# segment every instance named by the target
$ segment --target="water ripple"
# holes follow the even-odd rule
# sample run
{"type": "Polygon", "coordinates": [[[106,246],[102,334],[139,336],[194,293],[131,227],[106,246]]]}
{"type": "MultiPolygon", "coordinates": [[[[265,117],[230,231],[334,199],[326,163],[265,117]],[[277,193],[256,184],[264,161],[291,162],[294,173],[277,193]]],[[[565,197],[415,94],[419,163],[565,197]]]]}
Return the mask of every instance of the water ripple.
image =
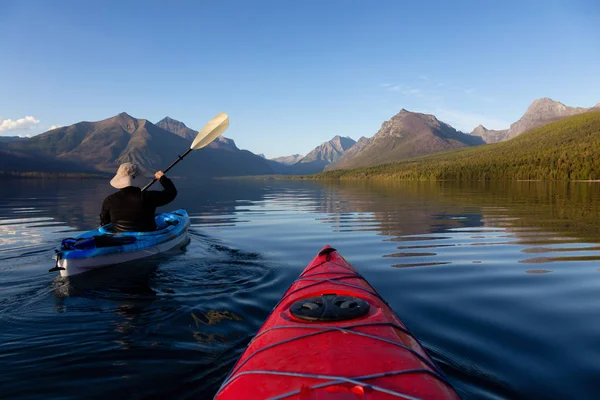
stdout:
{"type": "Polygon", "coordinates": [[[179,195],[172,208],[187,208],[193,221],[188,248],[179,253],[100,270],[85,276],[64,279],[48,273],[54,246],[63,238],[97,227],[100,200],[112,190],[106,182],[82,181],[75,187],[67,181],[5,181],[0,198],[0,381],[3,397],[35,399],[56,398],[211,398],[236,360],[291,282],[324,244],[333,245],[365,276],[431,353],[464,399],[596,398],[600,368],[600,291],[600,255],[599,186],[582,185],[566,186],[561,183],[461,183],[439,182],[384,183],[233,181],[209,182],[188,187],[178,181],[179,195]]]}

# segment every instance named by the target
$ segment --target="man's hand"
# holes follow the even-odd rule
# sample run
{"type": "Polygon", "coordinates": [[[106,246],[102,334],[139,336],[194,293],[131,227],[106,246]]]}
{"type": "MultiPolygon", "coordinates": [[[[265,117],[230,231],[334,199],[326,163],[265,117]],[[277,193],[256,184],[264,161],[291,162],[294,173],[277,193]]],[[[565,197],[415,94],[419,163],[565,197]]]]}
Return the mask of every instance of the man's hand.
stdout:
{"type": "Polygon", "coordinates": [[[161,177],[164,176],[164,172],[162,171],[157,171],[154,176],[158,180],[160,180],[161,177]]]}

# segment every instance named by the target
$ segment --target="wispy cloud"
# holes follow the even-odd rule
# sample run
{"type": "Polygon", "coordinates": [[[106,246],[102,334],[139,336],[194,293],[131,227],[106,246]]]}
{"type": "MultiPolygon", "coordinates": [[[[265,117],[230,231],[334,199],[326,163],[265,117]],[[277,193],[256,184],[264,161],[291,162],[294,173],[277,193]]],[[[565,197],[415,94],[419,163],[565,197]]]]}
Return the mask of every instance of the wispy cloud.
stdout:
{"type": "Polygon", "coordinates": [[[403,86],[401,85],[386,83],[379,85],[383,88],[388,91],[395,92],[400,92],[403,90],[403,86]]]}
{"type": "Polygon", "coordinates": [[[464,132],[471,132],[474,128],[480,124],[484,125],[487,129],[506,129],[511,125],[508,122],[488,117],[478,114],[459,111],[451,109],[440,108],[435,110],[434,113],[437,118],[452,125],[454,127],[464,132]]]}
{"type": "Polygon", "coordinates": [[[400,93],[407,96],[424,97],[424,93],[422,89],[410,87],[410,86],[399,84],[382,84],[381,86],[385,88],[388,91],[400,93]]]}
{"type": "Polygon", "coordinates": [[[18,119],[14,121],[10,119],[5,119],[7,120],[0,119],[0,132],[4,131],[21,130],[27,130],[32,129],[36,125],[41,122],[32,116],[26,116],[26,117],[18,119]]]}
{"type": "Polygon", "coordinates": [[[427,81],[429,80],[429,77],[425,75],[419,75],[418,77],[420,80],[427,81]]]}
{"type": "Polygon", "coordinates": [[[408,88],[410,89],[403,90],[402,93],[406,95],[411,95],[419,97],[423,96],[423,93],[421,89],[413,88],[408,88]]]}

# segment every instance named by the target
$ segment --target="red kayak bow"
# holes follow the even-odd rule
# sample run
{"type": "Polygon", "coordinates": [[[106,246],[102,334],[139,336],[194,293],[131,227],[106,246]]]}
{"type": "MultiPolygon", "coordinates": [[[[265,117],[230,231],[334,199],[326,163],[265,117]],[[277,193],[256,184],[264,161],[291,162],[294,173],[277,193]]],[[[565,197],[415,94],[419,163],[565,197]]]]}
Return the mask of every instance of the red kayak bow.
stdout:
{"type": "Polygon", "coordinates": [[[287,291],[242,355],[214,398],[220,400],[241,399],[460,399],[424,349],[379,295],[353,267],[331,247],[325,246],[287,291]]]}

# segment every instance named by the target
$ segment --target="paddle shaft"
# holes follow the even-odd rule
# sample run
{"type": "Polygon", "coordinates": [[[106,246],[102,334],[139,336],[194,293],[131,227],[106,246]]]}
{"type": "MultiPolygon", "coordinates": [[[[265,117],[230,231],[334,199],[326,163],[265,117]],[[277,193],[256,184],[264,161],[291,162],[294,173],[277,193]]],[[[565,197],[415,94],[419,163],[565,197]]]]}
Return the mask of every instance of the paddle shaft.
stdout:
{"type": "MultiPolygon", "coordinates": [[[[193,150],[191,148],[186,151],[186,152],[179,156],[178,157],[170,166],[163,171],[165,174],[173,167],[178,163],[188,154],[193,150]]],[[[155,177],[149,184],[147,184],[143,189],[142,187],[141,191],[144,191],[154,184],[157,180],[155,177]]]]}

